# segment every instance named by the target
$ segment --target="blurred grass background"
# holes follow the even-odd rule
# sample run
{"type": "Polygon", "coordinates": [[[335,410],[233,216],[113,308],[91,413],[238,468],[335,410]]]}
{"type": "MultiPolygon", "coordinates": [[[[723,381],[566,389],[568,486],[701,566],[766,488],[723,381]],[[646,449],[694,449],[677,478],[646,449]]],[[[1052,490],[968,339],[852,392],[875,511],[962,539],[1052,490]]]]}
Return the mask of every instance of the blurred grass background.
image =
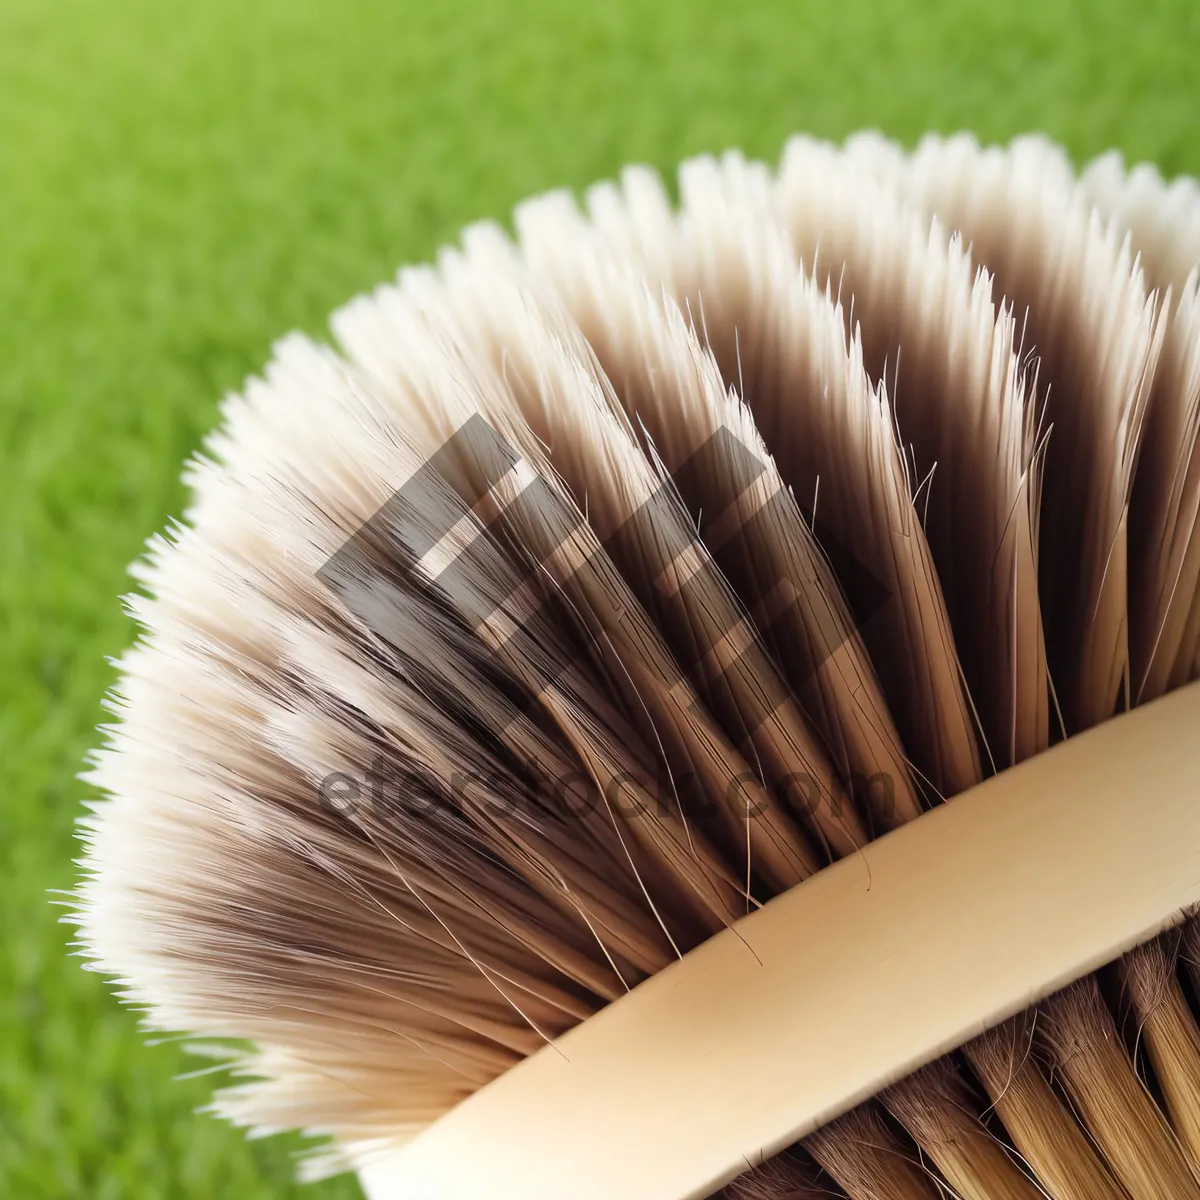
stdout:
{"type": "Polygon", "coordinates": [[[75,780],[113,674],[107,663],[133,636],[116,600],[143,540],[182,505],[178,467],[213,421],[218,398],[264,362],[273,339],[295,326],[319,333],[329,309],[411,260],[426,258],[470,218],[505,215],[521,196],[556,185],[582,186],[635,159],[669,170],[683,155],[733,145],[770,157],[793,129],[836,137],[870,124],[910,142],[924,130],[970,127],[989,140],[1043,128],[1083,159],[1114,145],[1171,173],[1200,173],[1200,15],[1194,0],[1012,0],[997,6],[961,0],[792,0],[731,4],[702,0],[615,0],[592,7],[564,2],[217,0],[186,6],[143,0],[0,0],[0,760],[6,771],[0,806],[0,1195],[15,1198],[350,1197],[358,1192],[348,1179],[304,1190],[291,1182],[296,1141],[253,1142],[193,1110],[207,1098],[210,1081],[172,1079],[195,1065],[173,1043],[149,1047],[97,977],[81,972],[46,890],[72,885],[73,825],[87,790],[75,780]]]}

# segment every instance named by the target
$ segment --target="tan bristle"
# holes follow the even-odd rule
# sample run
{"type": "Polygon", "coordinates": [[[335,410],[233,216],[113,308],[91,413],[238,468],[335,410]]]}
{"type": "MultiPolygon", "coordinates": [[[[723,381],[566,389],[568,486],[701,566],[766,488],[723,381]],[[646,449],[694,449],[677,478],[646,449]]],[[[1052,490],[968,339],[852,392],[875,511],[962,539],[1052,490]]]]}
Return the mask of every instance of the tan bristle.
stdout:
{"type": "MultiPolygon", "coordinates": [[[[1035,137],[987,150],[968,137],[926,140],[911,155],[874,134],[838,146],[794,138],[776,171],[735,153],[684,164],[676,206],[653,171],[634,167],[577,200],[559,192],[520,206],[513,237],[492,223],[333,316],[334,349],[293,334],[223,412],[223,423],[187,471],[193,497],[184,521],[151,542],[129,604],[144,633],[127,655],[92,779],[104,795],[81,825],[86,847],[77,918],[85,951],[157,1028],[252,1044],[213,1107],[261,1132],[298,1128],[329,1140],[311,1169],[332,1171],[386,1155],[491,1081],[762,904],[991,775],[1200,674],[1200,189],[1104,158],[1078,178],[1062,151],[1035,137]]],[[[1185,1200],[1200,1197],[1200,929],[1196,921],[1127,957],[922,1068],[765,1162],[752,1151],[723,1200],[1185,1200]]],[[[992,947],[964,946],[963,970],[992,947]]]]}
{"type": "Polygon", "coordinates": [[[1161,939],[1136,949],[1121,961],[1122,975],[1136,1023],[1137,1040],[1145,1049],[1163,1096],[1172,1127],[1189,1156],[1193,1172],[1200,1176],[1200,1092],[1194,1084],[1200,1077],[1200,1034],[1176,975],[1175,935],[1170,936],[1170,945],[1161,939]]]}
{"type": "Polygon", "coordinates": [[[1130,1063],[1094,977],[1066,989],[1043,1006],[1038,1029],[1066,1092],[1116,1176],[1132,1197],[1197,1197],[1200,1193],[1177,1139],[1130,1063]]]}
{"type": "Polygon", "coordinates": [[[1047,1192],[1058,1200],[1125,1200],[1125,1192],[1117,1185],[1096,1154],[1082,1130],[1049,1083],[1034,1056],[1035,1012],[1026,1012],[964,1045],[964,1054],[1015,1147],[1047,1192]]]}
{"type": "Polygon", "coordinates": [[[884,1103],[907,1130],[919,1147],[931,1158],[953,1190],[965,1200],[1037,1200],[1039,1189],[1016,1167],[1003,1147],[981,1121],[981,1115],[950,1060],[941,1060],[888,1089],[883,1096],[884,1103]]]}

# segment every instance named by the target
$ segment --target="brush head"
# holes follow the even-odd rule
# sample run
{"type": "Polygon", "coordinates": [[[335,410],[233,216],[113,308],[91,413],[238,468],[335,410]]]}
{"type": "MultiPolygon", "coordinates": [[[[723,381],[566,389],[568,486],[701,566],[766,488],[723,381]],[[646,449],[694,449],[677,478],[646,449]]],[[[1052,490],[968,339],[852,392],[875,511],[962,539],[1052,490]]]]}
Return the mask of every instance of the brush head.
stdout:
{"type": "MultiPolygon", "coordinates": [[[[494,225],[468,229],[458,247],[334,315],[335,350],[294,335],[279,344],[266,373],[224,404],[222,426],[188,470],[193,505],[135,568],[141,640],[123,659],[107,738],[90,775],[105,797],[81,824],[86,847],[78,916],[85,952],[159,1028],[257,1043],[216,1108],[262,1131],[298,1127],[360,1146],[402,1141],[520,1060],[760,904],[927,808],[1067,736],[1194,677],[1200,665],[1200,326],[1195,196],[1103,159],[1077,180],[1061,152],[1037,138],[986,151],[967,138],[925,142],[910,156],[872,135],[838,148],[797,138],[775,172],[735,155],[685,164],[676,208],[652,172],[635,168],[576,202],[556,193],[518,209],[515,241],[494,225]]],[[[828,1140],[821,1150],[849,1176],[856,1170],[828,1140]]],[[[897,1093],[891,1111],[921,1125],[897,1093]]]]}

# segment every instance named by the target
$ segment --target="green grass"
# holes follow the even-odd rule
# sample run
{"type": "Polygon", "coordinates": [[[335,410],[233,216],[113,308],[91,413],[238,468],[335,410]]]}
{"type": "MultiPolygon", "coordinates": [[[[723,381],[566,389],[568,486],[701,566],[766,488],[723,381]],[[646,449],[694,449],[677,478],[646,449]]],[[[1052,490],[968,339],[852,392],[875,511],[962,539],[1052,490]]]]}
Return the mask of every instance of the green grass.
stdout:
{"type": "MultiPolygon", "coordinates": [[[[329,309],[408,260],[423,258],[475,216],[503,216],[521,196],[555,185],[584,185],[634,158],[668,168],[683,155],[733,144],[767,156],[796,128],[836,137],[869,123],[909,141],[925,129],[973,128],[988,139],[1044,128],[1082,158],[1114,145],[1174,172],[1200,173],[1200,13],[1194,0],[1012,0],[1000,5],[902,0],[780,0],[772,3],[648,0],[601,3],[396,3],[392,0],[211,0],[187,7],[142,0],[0,2],[0,761],[6,771],[0,809],[0,1195],[16,1198],[284,1197],[303,1192],[291,1180],[295,1141],[253,1142],[195,1111],[210,1084],[172,1078],[193,1065],[174,1044],[149,1047],[97,977],[81,972],[46,892],[72,884],[72,826],[87,790],[75,780],[113,674],[106,661],[133,636],[117,602],[127,562],[182,501],[178,467],[214,419],[217,400],[263,362],[275,337],[296,326],[318,332],[329,309]]],[[[345,1179],[307,1191],[310,1197],[356,1195],[345,1179]]]]}

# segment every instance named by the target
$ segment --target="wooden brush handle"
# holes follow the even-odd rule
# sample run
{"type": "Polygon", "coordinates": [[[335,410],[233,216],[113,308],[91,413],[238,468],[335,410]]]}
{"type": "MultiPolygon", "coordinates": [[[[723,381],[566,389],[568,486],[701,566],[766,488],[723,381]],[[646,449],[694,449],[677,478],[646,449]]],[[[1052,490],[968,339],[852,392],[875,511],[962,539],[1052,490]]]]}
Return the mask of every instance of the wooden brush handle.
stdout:
{"type": "Polygon", "coordinates": [[[1200,684],[1192,684],[1012,768],[829,867],[705,943],[466,1100],[401,1149],[361,1169],[370,1200],[683,1200],[706,1196],[735,1176],[916,1069],[1157,934],[1200,900],[1200,684]]]}

